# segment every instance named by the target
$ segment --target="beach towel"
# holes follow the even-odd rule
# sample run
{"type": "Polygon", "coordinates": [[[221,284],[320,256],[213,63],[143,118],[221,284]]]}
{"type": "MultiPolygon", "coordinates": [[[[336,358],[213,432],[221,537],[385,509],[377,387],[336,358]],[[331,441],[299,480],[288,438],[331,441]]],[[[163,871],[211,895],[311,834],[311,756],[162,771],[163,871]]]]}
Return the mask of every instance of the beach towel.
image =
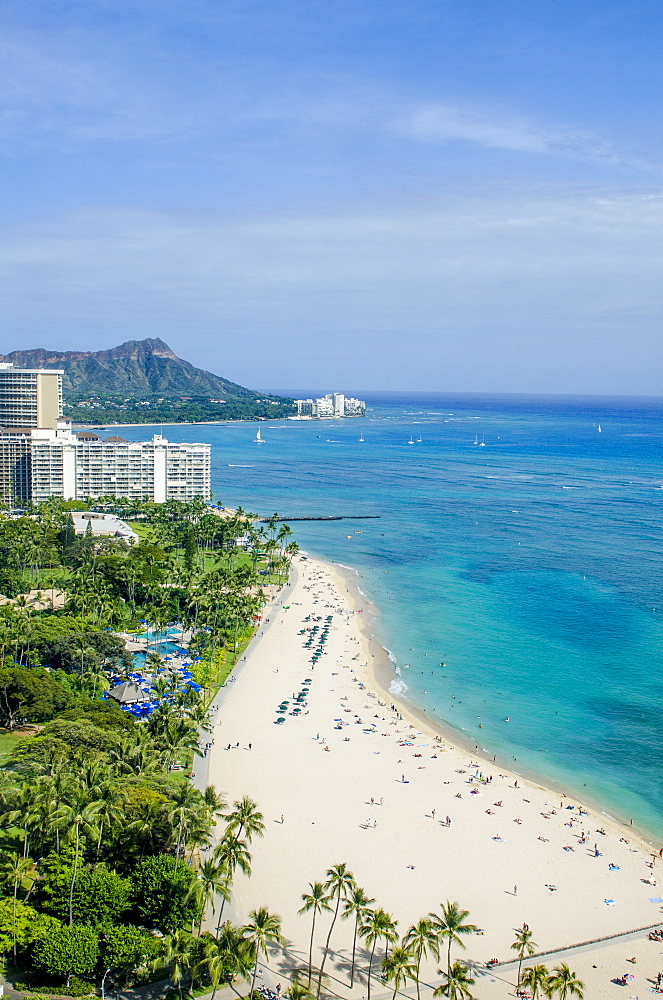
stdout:
{"type": "Polygon", "coordinates": [[[616,905],[616,901],[611,899],[604,899],[604,903],[607,905],[616,905]]]}
{"type": "Polygon", "coordinates": [[[659,904],[663,902],[663,897],[650,897],[650,902],[659,904]]]}

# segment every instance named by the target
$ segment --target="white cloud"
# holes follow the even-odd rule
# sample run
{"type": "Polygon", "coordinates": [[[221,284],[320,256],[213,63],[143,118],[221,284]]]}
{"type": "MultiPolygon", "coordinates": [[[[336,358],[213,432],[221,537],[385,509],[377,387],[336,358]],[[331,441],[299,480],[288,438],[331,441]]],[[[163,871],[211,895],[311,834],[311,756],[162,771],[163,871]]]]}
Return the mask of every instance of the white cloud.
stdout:
{"type": "Polygon", "coordinates": [[[643,169],[652,169],[654,165],[635,155],[619,148],[608,139],[590,131],[541,122],[522,116],[491,113],[469,106],[440,103],[428,103],[410,109],[396,120],[394,127],[397,132],[419,141],[434,143],[446,143],[454,141],[464,141],[488,148],[510,150],[515,152],[541,154],[622,164],[643,169]]]}
{"type": "MultiPolygon", "coordinates": [[[[534,389],[542,366],[565,368],[574,357],[580,381],[588,369],[600,374],[595,391],[653,391],[661,349],[658,319],[662,305],[660,233],[663,222],[663,197],[649,192],[533,196],[496,192],[423,211],[281,217],[204,219],[139,212],[82,212],[5,234],[0,249],[0,283],[6,291],[0,307],[5,331],[14,331],[23,346],[100,346],[136,336],[161,335],[193,360],[254,384],[305,384],[316,367],[364,366],[366,370],[352,379],[355,385],[379,385],[380,366],[390,368],[391,384],[432,386],[431,372],[444,369],[447,386],[479,388],[458,373],[482,369],[482,387],[534,389]],[[630,368],[637,370],[640,389],[624,385],[630,368]]],[[[557,383],[565,391],[584,391],[580,384],[557,383]]]]}

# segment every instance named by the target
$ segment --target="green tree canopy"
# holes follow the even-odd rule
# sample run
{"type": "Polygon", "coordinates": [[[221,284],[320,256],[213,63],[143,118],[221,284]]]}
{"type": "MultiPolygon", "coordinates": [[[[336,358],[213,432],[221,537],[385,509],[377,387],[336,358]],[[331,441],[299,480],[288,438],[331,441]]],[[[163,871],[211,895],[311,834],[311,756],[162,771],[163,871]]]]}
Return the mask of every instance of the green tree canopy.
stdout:
{"type": "Polygon", "coordinates": [[[99,958],[99,939],[97,931],[92,928],[75,924],[70,927],[62,924],[52,923],[48,934],[40,938],[35,944],[33,952],[33,962],[36,967],[55,977],[66,977],[67,984],[72,974],[83,976],[93,974],[99,958]]]}
{"type": "Polygon", "coordinates": [[[135,890],[134,913],[140,923],[168,933],[174,933],[189,926],[198,919],[200,906],[191,888],[195,880],[195,873],[184,861],[165,855],[158,855],[140,861],[131,875],[135,890]]]}
{"type": "MultiPolygon", "coordinates": [[[[131,905],[132,889],[131,881],[108,869],[105,864],[81,865],[76,874],[73,892],[73,919],[75,923],[96,926],[107,923],[117,923],[131,905]]],[[[47,874],[39,880],[36,899],[43,911],[62,920],[68,919],[72,869],[67,867],[47,874]]]]}
{"type": "Polygon", "coordinates": [[[145,962],[154,960],[157,956],[161,946],[159,940],[149,933],[133,925],[104,926],[101,937],[101,946],[104,965],[108,968],[122,971],[128,974],[139,965],[145,962]]]}
{"type": "Polygon", "coordinates": [[[73,698],[43,668],[3,667],[0,671],[0,725],[11,729],[21,722],[43,722],[53,718],[57,713],[69,707],[73,698]]]}
{"type": "MultiPolygon", "coordinates": [[[[42,936],[47,933],[51,926],[57,922],[45,915],[39,914],[37,910],[18,899],[16,905],[16,942],[19,950],[23,950],[42,936]]],[[[0,953],[4,954],[10,951],[13,945],[13,899],[3,897],[0,901],[0,953]]]]}

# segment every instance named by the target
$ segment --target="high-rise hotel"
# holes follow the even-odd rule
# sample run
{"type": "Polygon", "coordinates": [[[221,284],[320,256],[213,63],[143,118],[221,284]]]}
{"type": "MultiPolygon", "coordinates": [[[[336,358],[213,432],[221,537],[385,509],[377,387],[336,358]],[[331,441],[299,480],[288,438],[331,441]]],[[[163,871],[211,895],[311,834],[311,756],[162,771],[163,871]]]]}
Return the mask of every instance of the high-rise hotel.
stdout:
{"type": "Polygon", "coordinates": [[[73,432],[70,422],[62,417],[62,370],[18,369],[7,363],[0,363],[0,500],[5,505],[42,501],[52,496],[73,499],[113,497],[160,502],[170,499],[186,500],[210,497],[210,446],[202,443],[175,443],[155,434],[150,441],[130,442],[116,435],[104,438],[89,431],[73,432]]]}

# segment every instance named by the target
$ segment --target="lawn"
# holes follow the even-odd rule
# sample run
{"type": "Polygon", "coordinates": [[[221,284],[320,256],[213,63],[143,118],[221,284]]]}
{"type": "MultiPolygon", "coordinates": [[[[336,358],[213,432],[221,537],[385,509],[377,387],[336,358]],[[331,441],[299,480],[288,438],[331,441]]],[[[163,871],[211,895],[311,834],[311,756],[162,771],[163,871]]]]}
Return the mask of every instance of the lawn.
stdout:
{"type": "Polygon", "coordinates": [[[9,757],[15,746],[20,740],[26,737],[26,733],[16,734],[0,730],[0,765],[9,757]]]}

